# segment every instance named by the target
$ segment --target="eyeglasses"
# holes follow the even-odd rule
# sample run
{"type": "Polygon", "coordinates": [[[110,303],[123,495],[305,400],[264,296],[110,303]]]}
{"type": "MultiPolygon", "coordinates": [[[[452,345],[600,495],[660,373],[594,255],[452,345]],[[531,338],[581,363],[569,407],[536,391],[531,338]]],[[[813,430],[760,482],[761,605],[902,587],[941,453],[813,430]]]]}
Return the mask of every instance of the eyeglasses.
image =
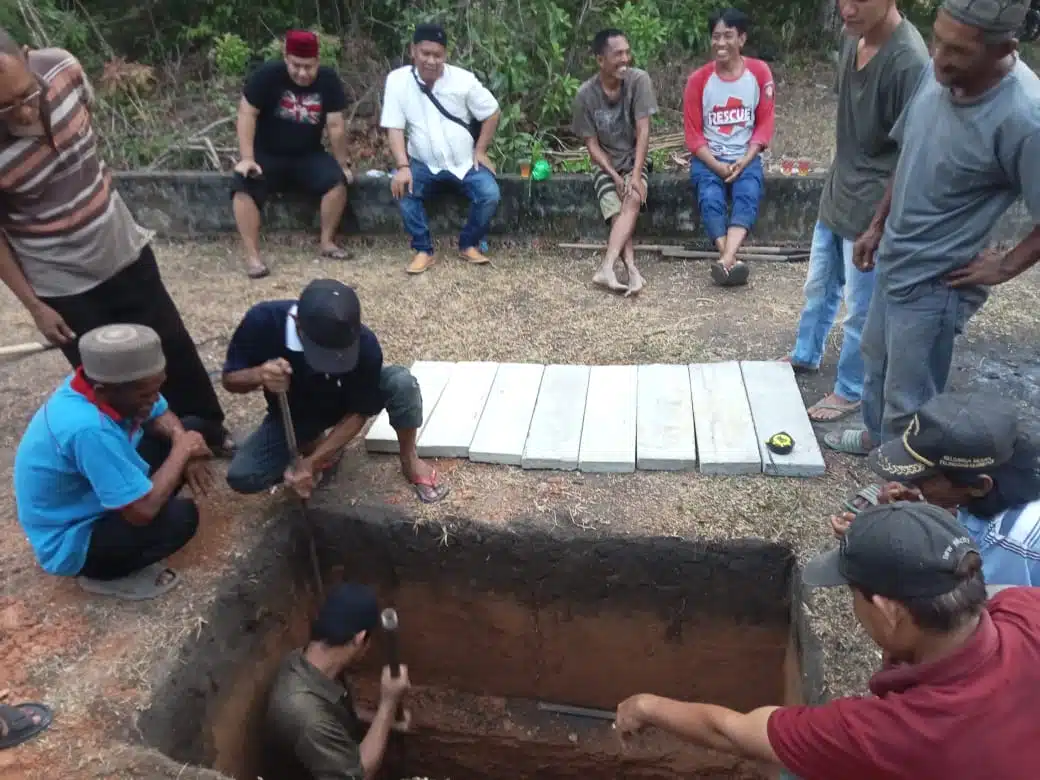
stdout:
{"type": "Polygon", "coordinates": [[[0,106],[0,117],[5,117],[11,114],[17,110],[35,101],[41,96],[42,90],[38,88],[26,96],[9,105],[4,106],[0,106]]]}

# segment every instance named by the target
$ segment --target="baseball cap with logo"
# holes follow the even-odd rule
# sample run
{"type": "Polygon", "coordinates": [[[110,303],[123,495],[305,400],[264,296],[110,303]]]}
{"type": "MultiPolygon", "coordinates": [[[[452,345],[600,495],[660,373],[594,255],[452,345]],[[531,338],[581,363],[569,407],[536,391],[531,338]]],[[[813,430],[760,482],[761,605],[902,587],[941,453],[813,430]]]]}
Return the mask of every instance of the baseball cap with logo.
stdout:
{"type": "Polygon", "coordinates": [[[1008,462],[1013,456],[1018,433],[1018,415],[999,399],[978,394],[966,395],[943,394],[935,397],[925,404],[914,417],[901,438],[894,439],[870,452],[868,463],[874,472],[887,479],[898,481],[915,481],[943,472],[960,472],[967,475],[979,474],[1008,462]]]}
{"type": "Polygon", "coordinates": [[[309,283],[298,300],[296,320],[305,360],[312,370],[320,373],[336,375],[350,373],[358,363],[360,347],[361,321],[360,302],[354,289],[336,280],[320,279],[309,283]]]}
{"type": "Polygon", "coordinates": [[[814,588],[853,585],[875,594],[896,600],[939,597],[955,589],[962,581],[957,572],[966,554],[979,551],[957,519],[939,507],[921,502],[898,502],[869,508],[859,513],[842,538],[838,547],[813,559],[806,564],[802,576],[804,584],[814,588]]]}

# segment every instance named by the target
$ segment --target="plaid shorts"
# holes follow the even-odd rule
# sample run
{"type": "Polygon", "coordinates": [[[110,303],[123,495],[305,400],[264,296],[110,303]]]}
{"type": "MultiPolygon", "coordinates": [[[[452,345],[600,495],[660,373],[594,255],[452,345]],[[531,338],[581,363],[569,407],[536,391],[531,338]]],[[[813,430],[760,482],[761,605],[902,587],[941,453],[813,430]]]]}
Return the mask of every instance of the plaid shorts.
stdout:
{"type": "MultiPolygon", "coordinates": [[[[620,195],[617,191],[613,178],[600,169],[593,177],[593,186],[604,220],[608,222],[621,213],[622,203],[620,195]]],[[[649,177],[649,165],[644,165],[642,172],[642,182],[644,186],[644,191],[648,193],[649,177]]],[[[631,181],[632,172],[622,174],[626,184],[631,181]]],[[[646,211],[646,200],[641,205],[641,211],[646,211]]]]}

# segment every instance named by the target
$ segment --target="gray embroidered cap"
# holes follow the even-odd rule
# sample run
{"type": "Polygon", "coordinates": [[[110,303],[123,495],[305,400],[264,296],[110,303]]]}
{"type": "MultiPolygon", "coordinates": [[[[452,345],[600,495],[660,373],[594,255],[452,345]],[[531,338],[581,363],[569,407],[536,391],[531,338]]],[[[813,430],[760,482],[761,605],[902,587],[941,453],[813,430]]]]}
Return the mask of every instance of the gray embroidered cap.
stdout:
{"type": "Polygon", "coordinates": [[[87,377],[99,383],[116,384],[132,382],[159,374],[165,369],[166,362],[159,337],[155,331],[146,326],[134,324],[111,324],[91,330],[79,339],[79,348],[83,370],[87,377]]]}
{"type": "Polygon", "coordinates": [[[982,30],[988,42],[996,42],[1015,38],[1023,27],[1030,5],[1029,0],[944,0],[942,8],[957,21],[982,30]]]}

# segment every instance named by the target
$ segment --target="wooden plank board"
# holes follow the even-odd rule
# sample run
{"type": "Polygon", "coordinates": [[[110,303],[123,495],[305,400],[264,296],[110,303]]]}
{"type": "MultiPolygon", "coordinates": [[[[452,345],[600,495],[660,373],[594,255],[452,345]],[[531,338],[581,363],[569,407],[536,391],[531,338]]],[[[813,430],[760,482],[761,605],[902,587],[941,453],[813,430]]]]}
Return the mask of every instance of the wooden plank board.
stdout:
{"type": "MultiPolygon", "coordinates": [[[[429,421],[454,368],[455,364],[451,362],[433,361],[416,361],[411,368],[411,372],[419,384],[423,402],[424,426],[429,421]]],[[[396,433],[389,423],[387,412],[383,410],[365,435],[366,451],[378,453],[399,453],[399,448],[396,433]]]]}
{"type": "Polygon", "coordinates": [[[636,460],[637,366],[611,365],[592,367],[590,371],[579,451],[578,470],[590,473],[634,473],[636,460]]]}
{"type": "Polygon", "coordinates": [[[590,369],[586,366],[550,365],[545,368],[529,431],[522,461],[523,468],[572,470],[577,469],[590,369]]]}
{"type": "Polygon", "coordinates": [[[469,456],[471,461],[517,466],[521,465],[529,428],[537,399],[544,369],[541,364],[500,364],[470,447],[469,456]]]}
{"type": "Polygon", "coordinates": [[[780,476],[801,477],[819,476],[825,473],[826,467],[813,427],[806,410],[790,363],[778,361],[743,361],[740,365],[755,427],[765,474],[780,476]],[[770,452],[765,442],[773,435],[785,431],[794,439],[795,447],[790,454],[780,455],[770,452]]]}
{"type": "Polygon", "coordinates": [[[638,468],[642,470],[692,470],[698,462],[689,370],[685,365],[643,365],[638,367],[637,421],[636,451],[638,468]]]}
{"type": "Polygon", "coordinates": [[[713,364],[691,364],[689,370],[700,472],[711,475],[733,475],[761,473],[762,463],[754,423],[745,390],[739,362],[733,361],[713,364]]]}
{"type": "MultiPolygon", "coordinates": [[[[680,248],[663,248],[661,252],[662,259],[695,259],[718,260],[718,252],[696,250],[688,250],[680,248]]],[[[744,251],[740,251],[737,256],[740,260],[763,261],[767,262],[778,261],[786,261],[789,256],[778,254],[758,254],[749,249],[744,251]]]]}
{"type": "Polygon", "coordinates": [[[471,443],[497,372],[498,364],[491,362],[461,362],[456,364],[436,406],[418,437],[417,452],[420,457],[449,457],[464,458],[468,456],[471,443]]]}

